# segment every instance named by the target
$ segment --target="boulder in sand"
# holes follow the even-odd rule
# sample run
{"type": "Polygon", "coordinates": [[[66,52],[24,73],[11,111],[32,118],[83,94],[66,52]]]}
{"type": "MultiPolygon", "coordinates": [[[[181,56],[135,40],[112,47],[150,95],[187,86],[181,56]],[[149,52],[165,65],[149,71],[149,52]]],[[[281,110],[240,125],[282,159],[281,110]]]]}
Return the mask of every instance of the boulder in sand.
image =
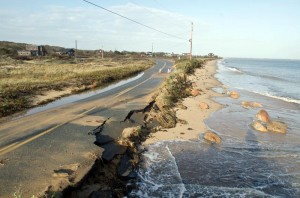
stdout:
{"type": "Polygon", "coordinates": [[[251,108],[259,108],[263,106],[259,103],[255,102],[243,101],[241,104],[241,106],[248,109],[251,108]]]}
{"type": "Polygon", "coordinates": [[[195,97],[196,96],[200,95],[200,90],[198,89],[192,89],[191,91],[191,95],[195,97]]]}
{"type": "Polygon", "coordinates": [[[267,126],[267,130],[272,132],[279,133],[286,133],[287,131],[287,125],[285,123],[278,121],[272,121],[268,123],[267,126]]]}
{"type": "Polygon", "coordinates": [[[255,121],[252,123],[252,127],[256,130],[262,132],[268,132],[267,128],[261,123],[259,121],[255,121]]]}
{"type": "Polygon", "coordinates": [[[268,115],[267,111],[263,110],[261,110],[256,114],[256,118],[260,121],[267,123],[269,123],[271,121],[270,118],[269,113],[268,115]]]}
{"type": "Polygon", "coordinates": [[[239,93],[235,91],[231,91],[229,94],[230,97],[234,99],[238,99],[240,97],[239,93]]]}
{"type": "Polygon", "coordinates": [[[208,104],[204,102],[200,102],[199,105],[200,109],[209,109],[209,105],[208,104]]]}
{"type": "Polygon", "coordinates": [[[204,139],[209,141],[213,143],[221,143],[221,139],[217,134],[212,132],[208,130],[209,131],[206,131],[204,135],[204,139]]]}

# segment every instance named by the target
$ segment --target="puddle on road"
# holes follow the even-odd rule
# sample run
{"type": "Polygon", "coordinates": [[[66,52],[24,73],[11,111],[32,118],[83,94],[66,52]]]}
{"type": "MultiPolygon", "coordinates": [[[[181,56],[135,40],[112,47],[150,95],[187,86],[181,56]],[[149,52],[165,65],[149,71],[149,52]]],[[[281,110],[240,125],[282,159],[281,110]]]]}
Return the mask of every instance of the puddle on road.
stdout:
{"type": "Polygon", "coordinates": [[[60,106],[70,103],[74,102],[91,97],[92,96],[96,95],[109,91],[113,89],[121,86],[134,81],[140,78],[144,75],[144,72],[142,72],[134,77],[124,80],[122,80],[114,84],[107,86],[107,87],[89,91],[73,95],[67,96],[47,104],[43,106],[36,107],[29,110],[24,114],[20,116],[15,117],[13,120],[17,119],[30,115],[40,112],[50,109],[60,106]]]}

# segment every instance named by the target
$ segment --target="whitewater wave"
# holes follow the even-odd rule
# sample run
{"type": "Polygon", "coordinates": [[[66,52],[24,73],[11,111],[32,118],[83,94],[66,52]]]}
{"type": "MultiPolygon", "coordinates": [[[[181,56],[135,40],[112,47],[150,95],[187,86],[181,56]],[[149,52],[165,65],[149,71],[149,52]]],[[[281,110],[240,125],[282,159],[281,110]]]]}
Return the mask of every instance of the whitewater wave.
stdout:
{"type": "Polygon", "coordinates": [[[288,97],[276,96],[269,93],[262,93],[254,91],[251,91],[251,92],[265,96],[281,100],[286,102],[300,104],[300,100],[294,99],[288,97]]]}
{"type": "Polygon", "coordinates": [[[231,71],[242,74],[243,72],[240,70],[236,68],[232,67],[225,67],[231,71]]]}
{"type": "Polygon", "coordinates": [[[290,97],[277,96],[270,93],[254,91],[255,90],[250,90],[245,88],[239,87],[233,87],[236,89],[244,90],[250,92],[264,96],[280,100],[287,102],[292,103],[300,104],[300,100],[299,99],[289,98],[290,97]]]}

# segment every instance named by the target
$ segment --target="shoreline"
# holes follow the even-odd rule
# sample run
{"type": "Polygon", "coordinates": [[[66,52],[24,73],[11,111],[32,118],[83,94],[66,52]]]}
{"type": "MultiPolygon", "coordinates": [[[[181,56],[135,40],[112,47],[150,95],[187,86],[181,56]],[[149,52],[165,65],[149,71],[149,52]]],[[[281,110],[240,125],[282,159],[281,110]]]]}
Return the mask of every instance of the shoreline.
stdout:
{"type": "Polygon", "coordinates": [[[191,140],[198,139],[200,134],[204,133],[208,129],[204,122],[213,112],[217,111],[224,106],[214,101],[213,98],[216,97],[225,96],[212,90],[212,88],[219,87],[223,85],[214,77],[217,71],[217,60],[212,60],[205,63],[204,68],[196,69],[195,73],[188,76],[189,80],[194,83],[194,88],[200,89],[200,95],[193,97],[193,96],[183,99],[182,104],[188,108],[186,109],[175,108],[177,117],[184,122],[180,123],[177,123],[175,128],[170,128],[163,131],[159,131],[155,133],[151,133],[151,135],[142,145],[148,145],[156,143],[160,141],[181,140],[191,140]],[[208,109],[203,109],[199,107],[200,102],[204,103],[208,105],[208,109]]]}
{"type": "MultiPolygon", "coordinates": [[[[299,110],[296,104],[268,98],[246,90],[237,89],[224,81],[228,87],[217,80],[222,73],[217,73],[216,61],[206,62],[204,68],[195,70],[195,74],[188,77],[194,88],[203,89],[197,97],[186,97],[175,109],[177,118],[183,122],[177,122],[175,128],[161,130],[155,133],[142,144],[147,151],[141,155],[141,161],[138,172],[139,174],[137,190],[133,190],[132,194],[139,196],[147,195],[156,196],[173,194],[185,197],[190,196],[200,197],[217,195],[224,196],[247,196],[251,197],[272,196],[284,196],[299,197],[300,189],[296,187],[299,183],[299,178],[292,176],[299,171],[299,164],[292,162],[299,161],[299,155],[294,155],[299,152],[299,120],[295,116],[299,110]],[[202,135],[208,129],[214,133],[221,141],[202,135]],[[210,108],[200,108],[200,102],[205,102],[210,108]],[[262,130],[252,123],[260,123],[266,130],[262,130]],[[218,145],[214,145],[206,140],[218,143],[223,142],[218,145]],[[262,118],[262,113],[266,112],[266,118],[262,118]],[[270,184],[270,175],[274,177],[270,184]],[[187,109],[179,108],[184,105],[187,109]],[[280,183],[280,186],[274,184],[280,183]]],[[[236,80],[232,75],[230,80],[236,80]]]]}
{"type": "MultiPolygon", "coordinates": [[[[101,187],[96,191],[102,193],[116,184],[124,187],[117,189],[111,189],[108,194],[121,193],[127,194],[130,190],[128,191],[127,185],[134,187],[135,182],[131,183],[130,181],[137,179],[134,172],[140,163],[140,155],[147,150],[145,145],[164,140],[184,140],[197,139],[200,132],[205,132],[206,128],[204,120],[209,117],[211,113],[216,111],[223,106],[213,101],[211,97],[223,96],[211,89],[222,84],[214,78],[217,67],[217,60],[212,61],[208,61],[201,66],[200,69],[195,69],[193,74],[187,75],[187,79],[181,84],[170,77],[168,83],[161,86],[157,92],[152,94],[150,103],[142,109],[135,109],[129,112],[125,119],[117,124],[111,121],[106,124],[103,132],[96,134],[96,144],[104,148],[106,152],[110,152],[110,143],[102,143],[101,139],[105,138],[105,134],[111,134],[110,130],[115,130],[120,127],[122,128],[122,134],[113,144],[126,149],[109,160],[106,155],[96,162],[94,167],[87,176],[87,179],[76,185],[78,187],[66,189],[63,194],[69,197],[79,194],[88,196],[95,192],[84,190],[92,188],[92,183],[97,182],[101,187]],[[180,101],[176,100],[176,105],[171,107],[163,107],[163,104],[166,104],[162,96],[168,91],[166,87],[171,85],[170,78],[174,84],[172,88],[168,87],[173,92],[179,85],[186,86],[189,91],[188,95],[192,94],[192,90],[200,90],[201,93],[195,97],[192,96],[184,98],[180,101]],[[200,102],[204,102],[209,105],[209,109],[202,109],[198,106],[200,102]],[[169,115],[167,111],[174,112],[175,116],[167,117],[169,115]],[[104,172],[105,178],[97,174],[99,171],[104,172]],[[177,123],[173,129],[171,125],[164,125],[176,122],[177,123]],[[194,118],[194,114],[198,114],[200,121],[194,118]],[[107,184],[107,180],[110,180],[111,186],[107,184]],[[178,108],[185,106],[184,110],[178,108]],[[107,175],[108,171],[112,174],[107,175]],[[193,127],[192,130],[187,129],[193,127]],[[129,183],[126,182],[129,178],[129,183]],[[188,132],[182,133],[184,131],[188,132]]],[[[181,94],[175,96],[180,100],[181,94]]],[[[175,76],[179,77],[180,73],[177,72],[175,76]]]]}

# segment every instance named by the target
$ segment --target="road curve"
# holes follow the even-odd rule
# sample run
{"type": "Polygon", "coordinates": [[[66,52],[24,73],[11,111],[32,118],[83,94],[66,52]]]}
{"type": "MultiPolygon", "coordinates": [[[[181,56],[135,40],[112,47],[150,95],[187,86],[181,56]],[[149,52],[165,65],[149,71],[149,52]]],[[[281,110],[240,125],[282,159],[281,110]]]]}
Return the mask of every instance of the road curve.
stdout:
{"type": "MultiPolygon", "coordinates": [[[[102,151],[100,148],[93,144],[95,137],[87,134],[110,116],[112,121],[122,120],[130,110],[144,107],[148,101],[146,99],[162,82],[168,70],[173,66],[172,62],[158,59],[153,67],[145,71],[144,75],[138,79],[108,91],[92,96],[88,98],[41,112],[3,123],[1,123],[0,130],[0,197],[11,197],[13,193],[20,189],[23,197],[29,197],[45,190],[46,186],[55,185],[67,181],[64,174],[60,174],[60,170],[65,169],[78,172],[72,181],[79,180],[91,167],[95,159],[102,151]],[[161,69],[162,74],[158,73],[161,69]]],[[[117,139],[121,132],[117,131],[110,136],[117,139]]]]}

